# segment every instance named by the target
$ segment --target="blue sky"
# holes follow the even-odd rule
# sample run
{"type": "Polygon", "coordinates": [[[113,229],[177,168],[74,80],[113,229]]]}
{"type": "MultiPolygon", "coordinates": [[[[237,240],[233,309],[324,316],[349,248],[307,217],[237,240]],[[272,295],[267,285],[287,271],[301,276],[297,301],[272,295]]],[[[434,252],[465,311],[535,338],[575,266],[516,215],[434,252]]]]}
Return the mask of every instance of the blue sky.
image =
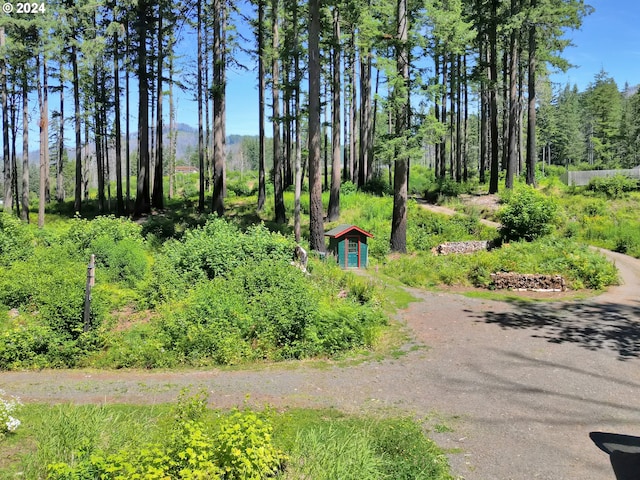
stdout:
{"type": "Polygon", "coordinates": [[[553,82],[576,84],[581,92],[586,89],[600,70],[607,72],[616,82],[621,90],[627,81],[631,86],[640,84],[640,2],[636,0],[586,0],[595,10],[592,14],[584,18],[582,29],[575,31],[569,31],[565,37],[572,39],[574,46],[565,49],[564,57],[576,66],[565,73],[552,76],[553,82]]]}

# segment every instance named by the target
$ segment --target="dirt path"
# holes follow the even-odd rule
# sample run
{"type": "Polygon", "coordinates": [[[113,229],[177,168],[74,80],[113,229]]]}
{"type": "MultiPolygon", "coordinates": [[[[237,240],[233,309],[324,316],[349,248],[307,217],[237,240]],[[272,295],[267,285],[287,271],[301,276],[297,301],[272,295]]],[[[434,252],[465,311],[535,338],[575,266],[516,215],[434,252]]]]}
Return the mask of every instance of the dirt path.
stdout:
{"type": "Polygon", "coordinates": [[[184,386],[209,390],[212,404],[220,408],[243,404],[248,394],[253,405],[271,404],[277,407],[333,407],[349,412],[408,412],[452,428],[452,432],[431,432],[432,437],[451,453],[449,457],[454,473],[465,480],[559,480],[568,479],[613,480],[607,457],[589,441],[588,431],[599,430],[640,435],[640,322],[640,260],[605,252],[619,266],[624,284],[586,302],[512,304],[468,298],[450,293],[411,291],[419,300],[397,316],[414,338],[402,358],[366,362],[356,366],[318,369],[311,364],[272,365],[259,370],[159,372],[49,371],[0,373],[0,389],[34,402],[114,402],[155,403],[173,401],[184,386]]]}

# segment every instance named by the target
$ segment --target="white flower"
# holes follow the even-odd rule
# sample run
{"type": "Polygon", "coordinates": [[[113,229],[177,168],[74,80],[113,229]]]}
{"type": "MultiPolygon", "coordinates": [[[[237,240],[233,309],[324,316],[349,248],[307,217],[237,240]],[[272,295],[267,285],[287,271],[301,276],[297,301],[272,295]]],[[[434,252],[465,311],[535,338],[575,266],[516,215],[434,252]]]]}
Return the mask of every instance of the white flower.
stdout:
{"type": "Polygon", "coordinates": [[[6,424],[7,430],[9,432],[15,432],[20,425],[21,424],[20,420],[17,419],[13,417],[9,416],[9,419],[6,424]]]}

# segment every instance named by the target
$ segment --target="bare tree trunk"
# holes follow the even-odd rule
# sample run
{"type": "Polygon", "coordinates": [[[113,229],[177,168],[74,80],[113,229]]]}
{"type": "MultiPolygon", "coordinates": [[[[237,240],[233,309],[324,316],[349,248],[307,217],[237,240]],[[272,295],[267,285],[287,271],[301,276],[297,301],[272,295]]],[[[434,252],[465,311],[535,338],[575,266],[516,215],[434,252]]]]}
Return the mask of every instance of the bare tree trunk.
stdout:
{"type": "Polygon", "coordinates": [[[81,214],[82,194],[82,151],[81,128],[80,94],[79,89],[79,77],[77,59],[77,47],[74,42],[71,42],[71,59],[73,75],[73,85],[75,132],[75,176],[74,211],[81,214]]]}
{"type": "Polygon", "coordinates": [[[115,138],[116,184],[116,213],[122,216],[125,212],[123,197],[122,178],[122,153],[121,136],[120,87],[120,69],[119,50],[120,46],[117,33],[114,33],[114,62],[113,69],[115,94],[114,95],[114,102],[115,116],[114,120],[115,138]]]}
{"type": "Polygon", "coordinates": [[[358,180],[357,154],[356,109],[357,94],[356,87],[356,65],[355,26],[352,29],[350,47],[351,45],[350,64],[350,94],[351,92],[349,110],[349,129],[350,133],[349,142],[349,170],[352,183],[356,184],[358,180]]]}
{"type": "Polygon", "coordinates": [[[163,76],[164,51],[163,44],[163,20],[162,11],[160,11],[158,19],[158,32],[157,36],[158,46],[157,71],[157,105],[156,109],[157,113],[156,142],[156,157],[154,177],[152,201],[153,208],[164,209],[163,170],[164,170],[163,159],[163,76]]]}
{"type": "Polygon", "coordinates": [[[175,171],[177,143],[176,116],[174,97],[173,81],[174,67],[173,61],[175,56],[171,53],[169,60],[169,110],[170,122],[169,131],[170,142],[169,165],[169,199],[173,198],[175,193],[175,171]]]}
{"type": "MultiPolygon", "coordinates": [[[[12,185],[12,173],[9,146],[9,116],[7,92],[7,73],[5,57],[3,55],[0,59],[0,88],[1,106],[3,118],[2,123],[4,183],[4,201],[3,210],[9,213],[12,209],[13,198],[12,185]]],[[[5,45],[5,32],[4,27],[0,26],[0,49],[4,49],[5,45]]],[[[22,93],[26,96],[26,90],[22,93]]],[[[15,192],[16,197],[19,193],[15,192]]]]}
{"type": "Polygon", "coordinates": [[[212,211],[217,213],[221,217],[224,213],[224,180],[225,158],[224,120],[225,114],[225,84],[224,79],[225,61],[224,50],[225,48],[223,35],[224,29],[223,21],[225,16],[224,7],[225,3],[220,0],[214,0],[215,17],[214,24],[214,82],[215,86],[213,94],[214,104],[214,147],[213,151],[214,157],[214,184],[212,204],[212,211]]]}
{"type": "Polygon", "coordinates": [[[327,220],[331,222],[337,220],[340,215],[340,197],[341,175],[340,169],[341,165],[341,141],[340,130],[341,126],[340,115],[341,106],[340,101],[341,84],[340,77],[341,56],[340,53],[340,14],[339,9],[336,5],[333,10],[333,35],[334,39],[333,52],[333,71],[332,86],[331,90],[332,94],[332,161],[331,186],[327,220]]]}
{"type": "Polygon", "coordinates": [[[361,53],[360,64],[361,62],[360,81],[360,115],[359,162],[358,174],[359,172],[358,184],[361,188],[371,177],[371,172],[369,171],[370,159],[369,160],[371,133],[370,131],[371,125],[371,64],[372,66],[371,52],[367,51],[361,53]]]}
{"type": "MultiPolygon", "coordinates": [[[[402,88],[394,95],[401,95],[402,100],[397,102],[396,127],[396,136],[406,140],[407,131],[410,124],[408,103],[409,97],[409,59],[408,36],[408,23],[407,0],[397,0],[397,49],[396,53],[397,65],[397,73],[403,82],[402,88]]],[[[395,252],[406,253],[408,182],[409,164],[406,150],[401,152],[395,159],[394,180],[394,196],[393,213],[390,243],[391,250],[395,252]]]]}
{"type": "Polygon", "coordinates": [[[60,82],[59,97],[60,102],[59,107],[60,108],[58,140],[57,156],[56,185],[56,200],[59,202],[63,202],[65,198],[64,183],[64,163],[65,155],[64,132],[65,117],[64,116],[64,102],[65,98],[64,89],[64,71],[62,63],[60,63],[59,80],[60,82]]]}
{"type": "Polygon", "coordinates": [[[198,19],[197,24],[197,63],[197,92],[198,114],[198,148],[199,170],[199,190],[198,211],[203,212],[205,208],[205,178],[206,170],[204,153],[203,122],[203,78],[202,73],[203,57],[202,8],[202,0],[198,0],[197,5],[197,15],[198,19]]]}
{"type": "MultiPolygon", "coordinates": [[[[526,183],[530,185],[535,185],[535,169],[537,156],[536,145],[536,67],[537,69],[536,51],[537,47],[536,43],[536,28],[534,24],[529,27],[529,54],[528,77],[528,104],[527,135],[526,176],[526,183]]],[[[531,8],[537,7],[537,0],[532,0],[531,4],[531,8]]]]}
{"type": "Polygon", "coordinates": [[[309,243],[311,250],[325,252],[323,224],[322,189],[320,170],[320,70],[319,45],[320,23],[320,0],[309,0],[309,7],[309,93],[309,185],[310,207],[310,224],[309,243]]]}
{"type": "Polygon", "coordinates": [[[489,59],[490,80],[490,127],[491,149],[489,194],[498,193],[499,167],[499,158],[498,125],[497,118],[498,114],[497,101],[497,21],[497,6],[498,0],[491,0],[491,15],[489,33],[489,59]]]}
{"type": "Polygon", "coordinates": [[[266,183],[265,146],[266,142],[265,133],[265,94],[266,88],[264,58],[265,54],[264,35],[264,8],[265,10],[264,0],[259,0],[257,8],[258,12],[258,76],[259,113],[259,159],[258,200],[257,210],[261,211],[264,207],[266,199],[266,183]]]}
{"type": "MultiPolygon", "coordinates": [[[[296,242],[300,242],[301,238],[301,194],[303,177],[302,170],[302,143],[300,103],[300,86],[301,80],[300,57],[300,53],[297,47],[294,52],[294,99],[293,112],[295,120],[295,169],[294,192],[294,235],[296,242]]],[[[298,22],[298,3],[294,2],[293,12],[294,44],[298,45],[299,41],[298,22]]]]}
{"type": "Polygon", "coordinates": [[[272,82],[273,81],[272,93],[273,111],[273,155],[275,210],[275,219],[276,223],[282,224],[286,222],[286,215],[283,196],[282,165],[282,155],[280,139],[280,90],[279,59],[279,37],[278,0],[272,0],[272,23],[273,45],[272,82]]]}
{"type": "MultiPolygon", "coordinates": [[[[39,188],[38,228],[43,228],[45,220],[46,190],[47,176],[48,152],[48,96],[45,92],[47,88],[47,76],[46,59],[43,58],[42,72],[43,78],[42,84],[38,79],[38,95],[40,111],[40,119],[39,123],[40,133],[40,147],[39,188]]],[[[40,54],[36,56],[37,71],[37,75],[40,79],[40,54]]]]}
{"type": "Polygon", "coordinates": [[[130,177],[131,170],[130,167],[130,104],[129,95],[130,91],[129,74],[129,70],[128,66],[131,60],[130,51],[129,35],[128,26],[128,22],[125,22],[125,34],[127,65],[125,69],[125,95],[126,93],[125,112],[126,119],[125,126],[125,158],[126,180],[126,196],[125,211],[129,213],[131,200],[130,177]]]}
{"type": "MultiPolygon", "coordinates": [[[[515,174],[518,158],[517,146],[518,126],[518,101],[517,94],[518,72],[518,31],[514,29],[511,33],[510,45],[509,70],[509,115],[508,138],[508,148],[507,169],[505,183],[506,188],[513,188],[515,174]]],[[[511,0],[511,6],[512,14],[517,14],[517,0],[511,0]]]]}
{"type": "Polygon", "coordinates": [[[22,220],[28,223],[29,221],[29,192],[30,188],[29,167],[29,119],[28,96],[28,76],[25,65],[25,70],[23,73],[22,84],[23,88],[22,101],[23,125],[22,171],[22,207],[21,216],[22,220]]]}
{"type": "Polygon", "coordinates": [[[147,0],[140,0],[137,7],[138,35],[139,40],[138,51],[139,106],[138,124],[139,146],[138,150],[140,161],[137,182],[137,194],[134,212],[136,216],[150,212],[150,193],[149,189],[150,181],[149,177],[150,171],[149,146],[149,106],[147,60],[146,43],[148,27],[148,15],[150,8],[147,0]]]}

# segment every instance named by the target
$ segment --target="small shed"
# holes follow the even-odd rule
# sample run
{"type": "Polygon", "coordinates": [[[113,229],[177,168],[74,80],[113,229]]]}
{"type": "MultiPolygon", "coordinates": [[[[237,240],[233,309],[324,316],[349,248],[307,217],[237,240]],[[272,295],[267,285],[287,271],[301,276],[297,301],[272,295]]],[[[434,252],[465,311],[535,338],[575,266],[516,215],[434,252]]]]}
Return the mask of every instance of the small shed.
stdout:
{"type": "Polygon", "coordinates": [[[342,224],[326,232],[324,235],[330,238],[329,252],[337,258],[339,265],[343,268],[366,268],[368,265],[368,246],[367,242],[368,238],[373,238],[372,234],[363,230],[356,226],[347,224],[342,224]]]}

